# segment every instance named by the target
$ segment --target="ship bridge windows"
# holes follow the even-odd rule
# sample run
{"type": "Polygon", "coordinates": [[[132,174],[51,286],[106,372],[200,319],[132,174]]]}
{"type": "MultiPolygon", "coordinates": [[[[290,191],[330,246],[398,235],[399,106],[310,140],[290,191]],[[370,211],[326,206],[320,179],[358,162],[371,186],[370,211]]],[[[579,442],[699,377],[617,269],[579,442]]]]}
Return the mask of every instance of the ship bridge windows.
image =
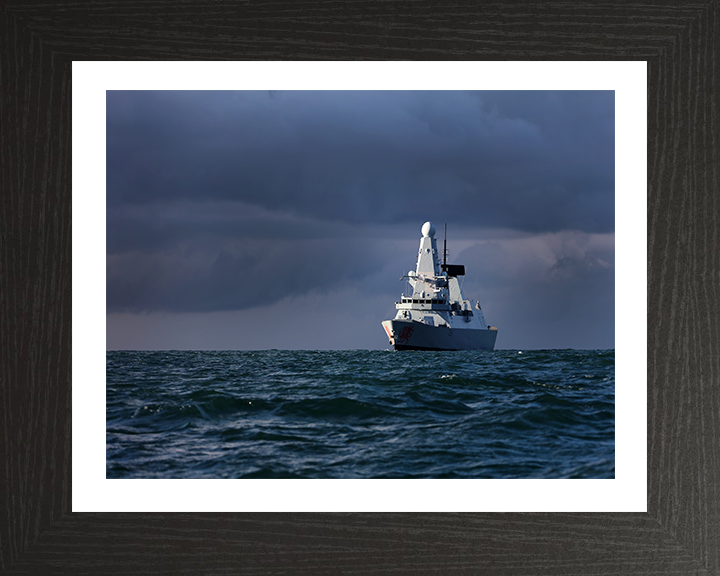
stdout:
{"type": "Polygon", "coordinates": [[[402,303],[416,304],[427,305],[443,305],[447,304],[446,299],[422,299],[424,298],[415,299],[407,297],[402,297],[402,303]]]}

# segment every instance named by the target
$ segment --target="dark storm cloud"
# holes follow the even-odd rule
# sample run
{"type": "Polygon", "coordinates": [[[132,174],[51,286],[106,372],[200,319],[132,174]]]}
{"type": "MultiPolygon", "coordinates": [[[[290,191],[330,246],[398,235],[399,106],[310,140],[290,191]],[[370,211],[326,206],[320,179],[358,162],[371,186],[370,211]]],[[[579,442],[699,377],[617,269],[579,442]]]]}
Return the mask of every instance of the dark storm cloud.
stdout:
{"type": "Polygon", "coordinates": [[[429,208],[439,209],[457,223],[537,231],[555,231],[574,227],[599,233],[613,229],[614,159],[613,96],[611,92],[516,93],[412,92],[284,92],[270,99],[266,93],[188,92],[109,93],[108,98],[108,198],[111,205],[127,202],[143,204],[160,200],[238,201],[313,218],[356,222],[414,222],[425,218],[429,208]]]}
{"type": "Polygon", "coordinates": [[[287,296],[300,296],[310,291],[342,288],[351,283],[361,283],[363,278],[379,271],[384,265],[384,255],[377,248],[352,239],[331,243],[325,240],[302,239],[291,242],[262,239],[241,244],[229,242],[213,248],[182,243],[173,250],[146,253],[134,251],[108,256],[107,283],[108,311],[181,311],[202,312],[222,310],[236,310],[271,304],[287,296]]]}
{"type": "MultiPolygon", "coordinates": [[[[285,297],[361,282],[389,264],[388,247],[372,237],[373,231],[415,241],[421,224],[428,219],[452,223],[453,229],[504,228],[519,234],[579,230],[593,234],[614,231],[614,101],[612,92],[513,92],[507,93],[415,92],[107,92],[107,311],[199,311],[239,309],[276,302],[285,297]]],[[[573,262],[557,260],[557,275],[572,270],[573,262]]],[[[413,267],[413,247],[400,270],[413,267]]],[[[369,284],[363,290],[381,290],[369,284]]]]}

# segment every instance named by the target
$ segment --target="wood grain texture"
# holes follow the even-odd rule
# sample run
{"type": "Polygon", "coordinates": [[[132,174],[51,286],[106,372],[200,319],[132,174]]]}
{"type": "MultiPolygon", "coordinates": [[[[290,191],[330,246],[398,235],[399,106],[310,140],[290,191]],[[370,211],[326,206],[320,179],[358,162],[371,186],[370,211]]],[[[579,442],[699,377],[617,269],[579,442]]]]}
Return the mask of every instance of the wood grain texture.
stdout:
{"type": "Polygon", "coordinates": [[[524,574],[531,575],[720,574],[720,204],[720,23],[717,2],[548,2],[542,3],[297,1],[287,2],[168,0],[97,2],[32,3],[6,2],[0,5],[0,339],[0,566],[2,574],[524,574]],[[342,59],[647,60],[649,76],[648,126],[648,514],[71,514],[71,135],[70,130],[71,60],[194,59],[342,59]]]}

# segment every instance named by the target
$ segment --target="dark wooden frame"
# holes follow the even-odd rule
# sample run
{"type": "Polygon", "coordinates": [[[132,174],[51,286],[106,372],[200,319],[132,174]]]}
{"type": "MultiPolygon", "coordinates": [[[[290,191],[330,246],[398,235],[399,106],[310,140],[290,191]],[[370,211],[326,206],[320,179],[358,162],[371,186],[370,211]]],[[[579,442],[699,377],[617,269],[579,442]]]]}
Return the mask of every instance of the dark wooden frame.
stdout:
{"type": "MultiPolygon", "coordinates": [[[[0,5],[0,396],[0,569],[3,574],[239,574],[438,573],[555,575],[720,574],[720,243],[718,239],[720,147],[720,19],[717,0],[694,2],[647,1],[490,3],[308,1],[259,3],[254,0],[149,0],[137,4],[119,0],[48,4],[7,0],[0,5]],[[71,512],[71,61],[135,59],[234,59],[644,60],[648,62],[648,513],[529,514],[83,514],[71,512]]],[[[644,330],[618,323],[617,330],[644,330]]]]}

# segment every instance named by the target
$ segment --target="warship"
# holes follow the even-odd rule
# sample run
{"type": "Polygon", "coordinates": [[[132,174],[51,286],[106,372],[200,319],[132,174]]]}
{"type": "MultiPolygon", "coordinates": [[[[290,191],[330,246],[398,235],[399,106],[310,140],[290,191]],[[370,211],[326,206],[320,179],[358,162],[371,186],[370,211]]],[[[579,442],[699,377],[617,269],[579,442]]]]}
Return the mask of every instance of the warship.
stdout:
{"type": "Polygon", "coordinates": [[[447,224],[445,230],[443,254],[443,264],[440,263],[435,235],[436,231],[434,224],[429,221],[423,224],[416,268],[400,279],[407,280],[410,288],[396,304],[397,313],[394,319],[382,321],[382,325],[394,350],[494,350],[498,329],[487,324],[479,303],[465,298],[458,278],[465,276],[465,265],[447,265],[447,224]]]}

